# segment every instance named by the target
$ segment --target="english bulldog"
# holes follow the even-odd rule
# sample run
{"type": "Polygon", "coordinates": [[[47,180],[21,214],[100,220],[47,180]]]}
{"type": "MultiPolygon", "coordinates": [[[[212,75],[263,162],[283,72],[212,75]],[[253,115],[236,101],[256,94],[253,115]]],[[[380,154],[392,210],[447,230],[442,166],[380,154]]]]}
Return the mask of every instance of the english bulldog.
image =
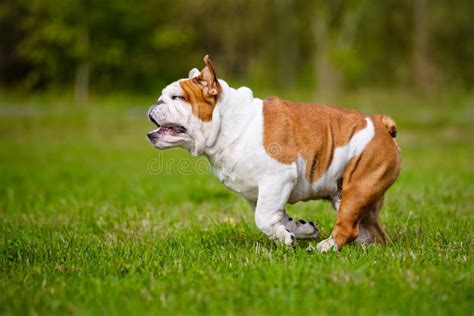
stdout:
{"type": "Polygon", "coordinates": [[[146,134],[153,147],[160,149],[179,147],[187,149],[194,156],[205,155],[211,164],[213,172],[225,186],[244,197],[253,207],[256,225],[263,233],[280,244],[291,246],[295,244],[296,239],[315,239],[319,231],[311,221],[295,220],[285,212],[285,204],[316,199],[329,199],[337,213],[336,219],[331,235],[317,244],[318,251],[338,250],[354,241],[364,245],[372,243],[386,243],[387,237],[379,222],[379,212],[382,206],[385,193],[397,178],[400,170],[400,151],[395,139],[397,129],[394,121],[386,115],[366,115],[356,111],[334,106],[293,102],[274,97],[264,99],[256,98],[248,87],[232,88],[224,80],[218,79],[212,62],[206,54],[204,58],[205,67],[200,71],[195,68],[190,71],[187,78],[178,80],[165,87],[157,102],[149,109],[148,117],[158,128],[146,134]]]}

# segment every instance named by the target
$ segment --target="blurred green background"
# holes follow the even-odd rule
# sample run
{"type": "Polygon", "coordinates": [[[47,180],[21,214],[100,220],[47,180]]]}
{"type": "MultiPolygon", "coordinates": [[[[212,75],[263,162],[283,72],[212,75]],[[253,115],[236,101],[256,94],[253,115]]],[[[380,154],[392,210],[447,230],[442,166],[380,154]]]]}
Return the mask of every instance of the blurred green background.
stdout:
{"type": "Polygon", "coordinates": [[[474,4],[471,0],[392,0],[380,1],[358,0],[309,1],[283,0],[142,0],[138,1],[48,0],[16,0],[0,2],[0,82],[1,86],[30,92],[45,90],[75,91],[76,103],[87,103],[89,95],[113,92],[156,93],[166,84],[186,75],[190,68],[202,65],[202,57],[208,52],[217,65],[219,75],[233,83],[241,83],[263,91],[299,90],[330,97],[342,91],[371,87],[383,88],[394,87],[418,91],[429,94],[448,89],[471,91],[474,81],[474,24],[472,20],[474,4]]]}
{"type": "MultiPolygon", "coordinates": [[[[472,260],[474,216],[474,92],[474,0],[411,0],[357,1],[253,0],[152,0],[136,1],[114,0],[9,0],[0,2],[0,315],[134,315],[138,314],[165,315],[471,315],[474,308],[474,265],[472,260]],[[234,87],[249,86],[257,97],[275,95],[293,100],[336,104],[371,114],[384,113],[396,119],[403,163],[400,177],[388,192],[380,220],[392,241],[385,247],[346,247],[339,253],[308,255],[304,241],[293,249],[276,248],[255,226],[252,211],[242,198],[228,190],[213,175],[196,171],[206,158],[192,158],[184,149],[157,151],[146,141],[145,134],[156,127],[145,116],[167,83],[186,76],[191,67],[203,67],[202,57],[209,52],[219,75],[234,87]],[[153,168],[157,159],[169,168],[156,172],[153,168]]],[[[316,201],[287,206],[294,218],[313,220],[325,239],[330,233],[336,216],[327,203],[316,201]]]]}

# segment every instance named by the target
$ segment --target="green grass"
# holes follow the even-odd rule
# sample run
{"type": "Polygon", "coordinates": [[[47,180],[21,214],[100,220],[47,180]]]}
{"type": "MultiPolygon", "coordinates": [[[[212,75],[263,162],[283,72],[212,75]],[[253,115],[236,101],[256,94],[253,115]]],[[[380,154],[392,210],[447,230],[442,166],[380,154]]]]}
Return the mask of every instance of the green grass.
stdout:
{"type": "MultiPolygon", "coordinates": [[[[244,200],[226,189],[208,170],[202,158],[192,159],[182,150],[156,151],[145,140],[145,133],[153,127],[145,118],[147,106],[133,106],[119,100],[96,100],[97,104],[84,108],[76,108],[67,102],[48,99],[0,100],[0,315],[43,314],[217,314],[293,314],[330,315],[410,314],[471,315],[474,311],[474,269],[471,251],[473,246],[474,208],[474,112],[472,97],[446,96],[432,99],[394,93],[361,93],[340,98],[339,104],[356,107],[371,113],[386,112],[397,120],[402,151],[402,171],[398,181],[389,191],[382,213],[382,222],[392,242],[385,247],[347,247],[339,253],[309,254],[305,251],[308,242],[299,242],[295,249],[277,248],[254,226],[252,212],[244,200]],[[183,172],[177,162],[185,160],[191,163],[183,172]],[[168,167],[159,173],[157,157],[168,167]]],[[[324,237],[330,233],[336,215],[324,202],[307,202],[288,207],[294,217],[314,220],[324,237]]]]}

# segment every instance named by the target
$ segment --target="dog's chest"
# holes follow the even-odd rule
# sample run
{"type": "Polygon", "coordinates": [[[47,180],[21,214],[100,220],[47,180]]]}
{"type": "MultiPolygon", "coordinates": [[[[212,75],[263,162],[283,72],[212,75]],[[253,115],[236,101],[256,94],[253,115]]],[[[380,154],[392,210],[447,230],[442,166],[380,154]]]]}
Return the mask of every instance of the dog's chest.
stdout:
{"type": "Polygon", "coordinates": [[[224,185],[233,191],[241,195],[246,199],[256,201],[258,194],[258,187],[256,178],[254,172],[248,169],[248,165],[235,159],[226,159],[224,160],[220,160],[215,163],[212,168],[213,172],[224,185]]]}

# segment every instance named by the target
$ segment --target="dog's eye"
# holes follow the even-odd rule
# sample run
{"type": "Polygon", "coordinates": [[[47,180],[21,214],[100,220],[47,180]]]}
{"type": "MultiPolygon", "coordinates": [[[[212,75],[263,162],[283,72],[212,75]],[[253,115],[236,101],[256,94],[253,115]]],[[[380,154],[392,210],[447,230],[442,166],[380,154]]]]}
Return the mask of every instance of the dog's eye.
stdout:
{"type": "Polygon", "coordinates": [[[174,100],[184,100],[184,97],[182,96],[175,95],[171,97],[173,101],[174,100]]]}

